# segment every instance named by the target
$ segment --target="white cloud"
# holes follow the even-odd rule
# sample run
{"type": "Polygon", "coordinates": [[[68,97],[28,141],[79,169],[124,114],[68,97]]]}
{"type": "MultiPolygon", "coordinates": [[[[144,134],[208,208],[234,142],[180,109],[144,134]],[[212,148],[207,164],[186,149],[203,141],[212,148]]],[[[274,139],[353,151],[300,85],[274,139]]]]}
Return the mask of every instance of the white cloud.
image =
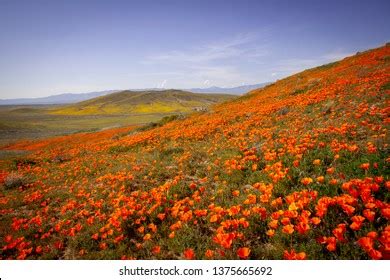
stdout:
{"type": "Polygon", "coordinates": [[[247,34],[240,34],[227,39],[205,44],[201,46],[184,50],[176,50],[161,54],[156,54],[148,56],[142,63],[149,65],[154,65],[160,69],[166,69],[167,73],[181,72],[176,75],[172,75],[172,79],[174,84],[190,83],[194,86],[205,86],[212,80],[214,85],[219,86],[244,83],[253,82],[253,77],[248,77],[239,67],[243,66],[243,60],[254,62],[269,54],[269,48],[267,43],[257,34],[249,33],[247,34]]]}
{"type": "MultiPolygon", "coordinates": [[[[148,76],[157,76],[168,77],[172,85],[176,87],[195,87],[210,86],[212,80],[212,85],[224,87],[229,86],[236,86],[242,84],[253,84],[287,76],[300,71],[341,59],[351,54],[338,49],[332,51],[316,57],[295,57],[287,59],[282,59],[272,52],[271,42],[267,41],[267,30],[259,33],[240,34],[226,39],[204,44],[197,47],[192,47],[185,49],[179,49],[162,53],[158,53],[147,56],[141,63],[153,68],[155,72],[144,74],[148,76]]],[[[159,84],[160,88],[164,86],[159,84]]]]}
{"type": "Polygon", "coordinates": [[[146,58],[147,59],[143,62],[147,64],[164,63],[177,63],[181,64],[194,63],[198,64],[203,63],[209,63],[216,60],[231,58],[244,57],[261,57],[268,54],[268,50],[266,46],[259,46],[254,44],[256,37],[252,34],[241,34],[232,38],[204,45],[200,47],[186,50],[175,50],[167,53],[152,55],[146,58]]]}
{"type": "Polygon", "coordinates": [[[162,88],[160,89],[165,88],[166,83],[167,85],[167,81],[165,78],[162,82],[157,85],[157,88],[162,88]]]}
{"type": "Polygon", "coordinates": [[[334,52],[327,53],[316,58],[295,58],[276,61],[274,66],[269,70],[274,71],[271,75],[272,77],[274,73],[280,74],[287,75],[295,73],[311,68],[315,67],[335,61],[336,61],[351,55],[351,53],[338,51],[332,51],[334,52]]]}

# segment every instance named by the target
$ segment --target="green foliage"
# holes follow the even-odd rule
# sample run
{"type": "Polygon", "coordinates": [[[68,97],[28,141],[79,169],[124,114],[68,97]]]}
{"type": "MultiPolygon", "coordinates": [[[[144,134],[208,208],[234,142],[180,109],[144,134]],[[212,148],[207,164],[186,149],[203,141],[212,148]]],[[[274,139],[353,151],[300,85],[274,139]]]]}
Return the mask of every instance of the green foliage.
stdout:
{"type": "Polygon", "coordinates": [[[333,62],[319,66],[313,69],[322,70],[327,70],[337,65],[338,65],[339,62],[337,61],[335,62],[333,62]]]}
{"type": "Polygon", "coordinates": [[[390,82],[385,83],[383,86],[382,84],[381,90],[385,90],[383,91],[388,90],[390,90],[390,82]]]}
{"type": "Polygon", "coordinates": [[[125,153],[130,151],[133,150],[133,146],[127,146],[119,145],[117,146],[113,146],[108,149],[108,153],[115,154],[121,153],[125,153]]]}
{"type": "Polygon", "coordinates": [[[156,122],[152,122],[137,129],[137,131],[145,131],[158,127],[160,127],[166,124],[175,120],[182,119],[184,119],[184,115],[171,115],[163,117],[161,120],[160,120],[156,122]]]}

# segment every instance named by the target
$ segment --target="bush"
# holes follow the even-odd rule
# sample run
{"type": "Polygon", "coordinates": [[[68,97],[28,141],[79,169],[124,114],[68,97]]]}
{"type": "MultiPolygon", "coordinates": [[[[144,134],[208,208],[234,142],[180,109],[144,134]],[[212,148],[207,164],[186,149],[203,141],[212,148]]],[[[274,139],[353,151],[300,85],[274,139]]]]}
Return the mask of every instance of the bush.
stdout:
{"type": "Polygon", "coordinates": [[[10,189],[17,188],[24,185],[25,184],[25,180],[23,176],[19,174],[13,173],[11,173],[5,178],[4,183],[5,189],[10,189]]]}
{"type": "Polygon", "coordinates": [[[130,152],[133,148],[133,146],[129,146],[117,145],[118,146],[113,146],[108,149],[108,153],[113,154],[123,153],[130,152]]]}
{"type": "Polygon", "coordinates": [[[160,127],[166,124],[175,120],[181,120],[185,118],[184,115],[180,115],[182,114],[178,115],[172,115],[163,117],[160,121],[156,122],[152,122],[141,127],[136,130],[139,131],[144,131],[152,129],[158,127],[160,127]]]}
{"type": "Polygon", "coordinates": [[[381,91],[382,90],[386,91],[384,90],[390,90],[390,82],[386,82],[388,83],[382,85],[381,87],[381,91]]]}
{"type": "Polygon", "coordinates": [[[60,155],[56,155],[52,160],[52,162],[57,163],[62,163],[70,160],[70,157],[65,155],[59,154],[60,155]]]}

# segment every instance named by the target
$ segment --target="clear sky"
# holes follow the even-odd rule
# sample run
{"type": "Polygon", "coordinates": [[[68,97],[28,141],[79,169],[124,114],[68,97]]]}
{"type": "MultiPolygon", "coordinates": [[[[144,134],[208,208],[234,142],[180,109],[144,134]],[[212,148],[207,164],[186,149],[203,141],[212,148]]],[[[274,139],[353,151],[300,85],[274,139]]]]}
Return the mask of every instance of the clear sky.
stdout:
{"type": "Polygon", "coordinates": [[[218,86],[228,87],[276,80],[301,70],[342,58],[358,51],[376,47],[390,41],[390,1],[341,1],[317,0],[303,1],[247,1],[243,0],[203,1],[199,0],[163,1],[117,1],[25,0],[0,0],[0,98],[38,97],[68,92],[77,93],[113,89],[144,88],[153,87],[182,88],[218,86]]]}

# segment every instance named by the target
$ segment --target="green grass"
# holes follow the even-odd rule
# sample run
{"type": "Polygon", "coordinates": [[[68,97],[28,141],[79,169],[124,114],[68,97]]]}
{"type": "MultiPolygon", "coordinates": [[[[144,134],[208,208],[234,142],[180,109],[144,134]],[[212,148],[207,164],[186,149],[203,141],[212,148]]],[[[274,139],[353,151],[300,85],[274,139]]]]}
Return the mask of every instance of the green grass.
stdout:
{"type": "Polygon", "coordinates": [[[157,121],[170,114],[157,113],[149,114],[117,115],[93,116],[88,115],[82,116],[51,115],[46,113],[45,109],[33,113],[27,112],[14,112],[4,107],[0,107],[0,146],[22,139],[37,139],[61,135],[65,135],[80,132],[89,132],[98,131],[103,129],[127,126],[132,125],[145,124],[157,121]]]}

